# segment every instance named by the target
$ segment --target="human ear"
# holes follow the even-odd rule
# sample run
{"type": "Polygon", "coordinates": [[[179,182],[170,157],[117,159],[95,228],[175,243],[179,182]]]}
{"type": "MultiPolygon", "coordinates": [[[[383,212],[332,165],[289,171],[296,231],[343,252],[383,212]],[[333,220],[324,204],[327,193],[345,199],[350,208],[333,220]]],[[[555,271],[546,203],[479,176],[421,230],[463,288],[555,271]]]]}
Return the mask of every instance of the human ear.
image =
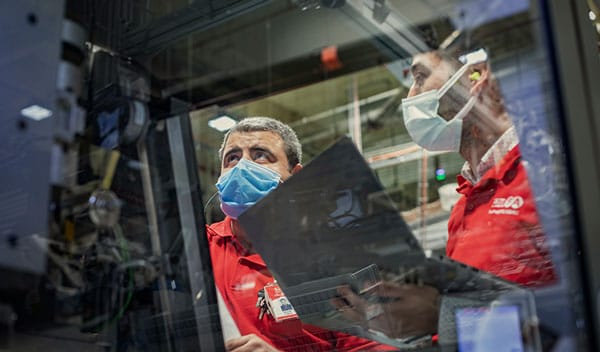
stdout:
{"type": "Polygon", "coordinates": [[[486,63],[482,65],[475,65],[469,75],[469,78],[471,82],[471,87],[470,91],[471,95],[478,95],[483,89],[487,84],[489,80],[489,67],[486,63]]]}
{"type": "Polygon", "coordinates": [[[291,169],[291,173],[292,175],[298,172],[302,169],[303,166],[299,163],[297,164],[291,169]]]}

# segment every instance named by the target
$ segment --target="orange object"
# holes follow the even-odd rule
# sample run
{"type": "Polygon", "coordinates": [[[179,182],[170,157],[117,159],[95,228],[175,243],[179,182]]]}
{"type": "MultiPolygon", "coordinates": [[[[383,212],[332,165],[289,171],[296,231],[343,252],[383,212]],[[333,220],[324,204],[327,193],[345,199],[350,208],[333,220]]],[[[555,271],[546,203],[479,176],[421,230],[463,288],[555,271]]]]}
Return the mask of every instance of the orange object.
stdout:
{"type": "Polygon", "coordinates": [[[332,71],[340,69],[343,65],[339,59],[336,46],[330,46],[322,49],[321,54],[321,61],[323,66],[326,71],[332,71]]]}

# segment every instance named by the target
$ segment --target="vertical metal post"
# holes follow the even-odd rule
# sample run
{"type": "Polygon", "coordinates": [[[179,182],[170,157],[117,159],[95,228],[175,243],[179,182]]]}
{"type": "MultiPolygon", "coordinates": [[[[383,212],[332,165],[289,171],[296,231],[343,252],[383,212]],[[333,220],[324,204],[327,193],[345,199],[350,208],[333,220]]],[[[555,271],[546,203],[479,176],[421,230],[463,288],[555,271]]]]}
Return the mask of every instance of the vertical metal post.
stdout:
{"type": "Polygon", "coordinates": [[[189,167],[196,164],[188,165],[187,157],[194,157],[186,154],[181,119],[189,119],[188,113],[167,119],[167,131],[178,206],[183,240],[188,269],[189,280],[191,290],[196,327],[201,351],[212,351],[223,343],[214,339],[222,337],[209,329],[201,328],[207,325],[207,319],[212,321],[210,309],[206,291],[213,288],[204,286],[203,266],[200,256],[199,236],[205,236],[204,232],[199,230],[192,197],[193,190],[191,184],[189,167]]]}
{"type": "MultiPolygon", "coordinates": [[[[590,341],[592,350],[600,349],[600,258],[597,254],[597,250],[600,246],[598,209],[600,209],[600,187],[598,181],[600,177],[600,164],[598,157],[600,150],[600,102],[597,98],[600,94],[600,65],[593,26],[587,20],[586,2],[573,0],[567,1],[554,0],[550,1],[538,0],[547,25],[550,53],[552,60],[560,111],[562,115],[563,129],[568,146],[567,152],[576,217],[575,232],[580,245],[578,253],[584,288],[584,312],[589,320],[588,331],[592,334],[590,341]]],[[[577,282],[576,278],[566,276],[561,281],[573,281],[577,282]]],[[[572,292],[578,301],[582,292],[572,292]]]]}
{"type": "Polygon", "coordinates": [[[352,83],[349,88],[349,99],[352,104],[352,109],[348,109],[348,129],[355,144],[358,150],[362,153],[362,138],[360,108],[360,103],[358,93],[358,80],[355,74],[352,79],[352,83]]]}
{"type": "MultiPolygon", "coordinates": [[[[155,201],[151,178],[149,160],[145,143],[146,139],[144,134],[140,139],[137,146],[139,157],[141,164],[141,175],[148,221],[152,251],[153,256],[162,257],[162,251],[159,233],[158,232],[158,223],[155,205],[155,201]]],[[[164,271],[161,271],[158,281],[160,302],[164,324],[165,339],[167,343],[167,351],[172,351],[171,338],[171,333],[173,329],[170,304],[164,271]]]]}
{"type": "Polygon", "coordinates": [[[419,235],[421,242],[422,247],[425,249],[426,241],[426,209],[428,201],[428,180],[427,176],[428,172],[428,154],[426,150],[422,148],[422,156],[419,171],[420,169],[419,188],[420,194],[419,198],[420,208],[420,216],[419,235]]]}

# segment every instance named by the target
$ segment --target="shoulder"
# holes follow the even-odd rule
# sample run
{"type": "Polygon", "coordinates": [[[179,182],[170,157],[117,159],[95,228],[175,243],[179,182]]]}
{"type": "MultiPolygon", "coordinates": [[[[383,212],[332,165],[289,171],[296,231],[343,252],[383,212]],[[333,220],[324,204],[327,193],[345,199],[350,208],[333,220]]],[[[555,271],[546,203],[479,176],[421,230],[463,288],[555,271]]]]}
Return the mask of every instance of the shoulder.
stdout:
{"type": "Polygon", "coordinates": [[[223,234],[225,233],[226,223],[225,225],[226,221],[225,220],[221,220],[223,221],[216,222],[206,226],[207,227],[207,231],[216,234],[223,234]]]}
{"type": "Polygon", "coordinates": [[[529,194],[530,190],[529,182],[526,169],[522,161],[520,150],[518,145],[511,150],[507,154],[502,161],[502,166],[501,164],[502,171],[499,177],[500,180],[503,185],[510,188],[512,192],[519,192],[529,194]]]}
{"type": "Polygon", "coordinates": [[[226,220],[222,220],[224,221],[217,222],[206,226],[206,234],[208,239],[210,243],[216,242],[221,239],[228,237],[230,237],[229,230],[228,232],[229,227],[226,222],[226,220]]]}

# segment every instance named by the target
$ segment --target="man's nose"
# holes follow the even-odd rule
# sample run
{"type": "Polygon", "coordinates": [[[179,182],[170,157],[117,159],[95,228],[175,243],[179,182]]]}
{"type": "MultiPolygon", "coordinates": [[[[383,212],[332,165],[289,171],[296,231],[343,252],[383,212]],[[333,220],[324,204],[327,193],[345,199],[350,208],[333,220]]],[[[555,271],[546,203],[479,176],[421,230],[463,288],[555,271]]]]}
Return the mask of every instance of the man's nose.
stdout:
{"type": "Polygon", "coordinates": [[[252,157],[251,156],[250,152],[243,152],[242,157],[242,159],[245,159],[249,161],[253,161],[252,157]]]}
{"type": "Polygon", "coordinates": [[[408,95],[407,93],[407,98],[410,97],[414,96],[420,93],[420,90],[416,87],[413,84],[409,90],[408,95]]]}

